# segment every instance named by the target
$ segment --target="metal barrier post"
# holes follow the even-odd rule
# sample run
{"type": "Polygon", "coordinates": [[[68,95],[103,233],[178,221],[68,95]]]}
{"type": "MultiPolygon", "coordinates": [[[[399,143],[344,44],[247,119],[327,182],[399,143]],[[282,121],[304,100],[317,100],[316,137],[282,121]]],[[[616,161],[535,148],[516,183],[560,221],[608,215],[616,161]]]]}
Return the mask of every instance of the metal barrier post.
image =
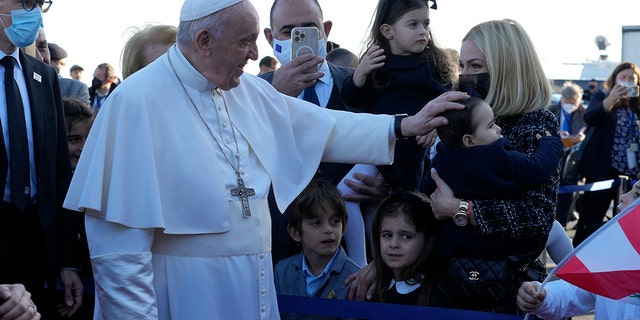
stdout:
{"type": "Polygon", "coordinates": [[[619,175],[617,179],[617,183],[616,194],[614,198],[612,217],[616,215],[617,213],[617,207],[619,203],[619,198],[620,196],[628,191],[628,187],[629,176],[623,175],[619,175]]]}

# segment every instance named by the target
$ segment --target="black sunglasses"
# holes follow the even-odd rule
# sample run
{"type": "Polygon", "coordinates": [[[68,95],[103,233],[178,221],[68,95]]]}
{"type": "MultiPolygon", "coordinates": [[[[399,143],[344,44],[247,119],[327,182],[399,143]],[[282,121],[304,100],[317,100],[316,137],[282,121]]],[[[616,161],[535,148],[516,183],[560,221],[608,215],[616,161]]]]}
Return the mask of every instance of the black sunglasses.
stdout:
{"type": "Polygon", "coordinates": [[[53,0],[37,0],[33,1],[33,4],[29,4],[32,2],[28,0],[22,0],[21,2],[23,9],[27,11],[31,11],[38,7],[40,7],[43,13],[47,12],[50,8],[52,4],[53,0]]]}

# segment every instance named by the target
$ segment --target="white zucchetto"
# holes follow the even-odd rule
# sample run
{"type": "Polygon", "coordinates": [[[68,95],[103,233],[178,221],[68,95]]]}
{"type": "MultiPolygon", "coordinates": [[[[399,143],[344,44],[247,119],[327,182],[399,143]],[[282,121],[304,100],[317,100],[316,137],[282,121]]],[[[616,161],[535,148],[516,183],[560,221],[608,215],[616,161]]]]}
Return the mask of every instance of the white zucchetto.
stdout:
{"type": "Polygon", "coordinates": [[[243,0],[185,0],[181,9],[180,16],[180,21],[189,21],[201,18],[236,4],[243,0]]]}

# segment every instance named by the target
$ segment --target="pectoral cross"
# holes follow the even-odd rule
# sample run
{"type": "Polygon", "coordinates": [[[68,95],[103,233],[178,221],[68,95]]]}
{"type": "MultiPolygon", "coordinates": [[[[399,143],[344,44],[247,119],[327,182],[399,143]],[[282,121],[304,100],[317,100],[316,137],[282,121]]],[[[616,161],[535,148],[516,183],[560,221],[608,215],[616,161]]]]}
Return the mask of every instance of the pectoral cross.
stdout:
{"type": "Polygon", "coordinates": [[[231,195],[236,196],[241,200],[242,204],[242,209],[244,217],[247,218],[251,216],[251,213],[248,198],[250,196],[254,196],[255,192],[253,188],[246,188],[242,179],[242,178],[238,177],[237,181],[238,187],[231,190],[231,195]]]}

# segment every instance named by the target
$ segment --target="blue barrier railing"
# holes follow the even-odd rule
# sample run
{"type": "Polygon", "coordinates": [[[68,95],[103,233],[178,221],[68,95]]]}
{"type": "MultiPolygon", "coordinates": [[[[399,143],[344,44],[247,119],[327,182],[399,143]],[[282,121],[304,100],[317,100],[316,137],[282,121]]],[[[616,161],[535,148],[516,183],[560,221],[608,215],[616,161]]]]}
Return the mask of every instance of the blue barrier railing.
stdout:
{"type": "Polygon", "coordinates": [[[523,316],[472,311],[465,310],[418,306],[355,301],[347,300],[323,299],[295,296],[278,295],[278,305],[280,313],[285,313],[302,314],[320,316],[376,320],[399,319],[407,320],[416,319],[442,320],[459,319],[488,320],[522,320],[523,316]]]}
{"type": "MultiPolygon", "coordinates": [[[[565,193],[570,193],[582,191],[587,192],[593,191],[597,191],[619,187],[623,182],[629,179],[625,177],[620,178],[601,181],[580,185],[561,185],[558,190],[558,194],[565,193]]],[[[635,184],[639,180],[631,179],[629,185],[635,184]]]]}
{"type": "Polygon", "coordinates": [[[596,191],[608,189],[616,187],[620,184],[619,180],[612,179],[610,180],[600,181],[592,183],[581,185],[561,185],[558,190],[558,194],[565,193],[570,193],[582,191],[588,192],[589,191],[596,191]]]}

